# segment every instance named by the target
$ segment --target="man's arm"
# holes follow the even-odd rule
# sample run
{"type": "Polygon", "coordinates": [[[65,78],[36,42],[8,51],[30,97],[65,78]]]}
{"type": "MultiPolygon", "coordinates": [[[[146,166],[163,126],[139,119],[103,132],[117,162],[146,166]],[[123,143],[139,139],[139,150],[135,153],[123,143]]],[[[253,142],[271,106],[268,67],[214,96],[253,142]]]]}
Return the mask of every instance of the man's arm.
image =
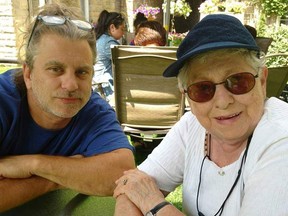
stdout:
{"type": "Polygon", "coordinates": [[[100,154],[95,156],[83,158],[76,158],[54,157],[45,156],[41,158],[36,159],[36,165],[33,174],[37,175],[69,188],[73,189],[84,194],[104,196],[112,195],[116,186],[115,181],[122,175],[124,171],[135,167],[134,158],[132,151],[128,149],[120,149],[108,153],[100,154]]]}
{"type": "Polygon", "coordinates": [[[63,187],[72,189],[84,194],[104,196],[112,195],[115,187],[115,181],[122,175],[124,171],[135,167],[134,159],[132,151],[127,149],[119,149],[114,151],[84,158],[75,158],[58,156],[36,155],[27,155],[6,157],[0,160],[0,177],[11,178],[28,178],[34,175],[44,178],[63,186],[63,187]]]}
{"type": "Polygon", "coordinates": [[[57,189],[60,188],[58,185],[53,182],[50,181],[40,177],[35,176],[25,179],[4,179],[0,180],[0,194],[2,194],[0,197],[0,212],[2,212],[12,208],[18,206],[39,196],[46,193],[57,189]]]}

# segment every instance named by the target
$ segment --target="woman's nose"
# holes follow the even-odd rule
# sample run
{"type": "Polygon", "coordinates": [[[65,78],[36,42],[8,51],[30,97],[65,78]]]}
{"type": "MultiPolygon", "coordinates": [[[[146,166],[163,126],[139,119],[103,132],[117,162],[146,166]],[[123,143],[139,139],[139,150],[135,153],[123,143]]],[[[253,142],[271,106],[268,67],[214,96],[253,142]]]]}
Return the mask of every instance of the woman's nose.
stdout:
{"type": "Polygon", "coordinates": [[[224,85],[218,85],[217,84],[216,89],[213,99],[214,100],[217,107],[218,108],[222,109],[226,109],[228,106],[230,104],[234,102],[234,98],[232,93],[227,90],[224,85]]]}

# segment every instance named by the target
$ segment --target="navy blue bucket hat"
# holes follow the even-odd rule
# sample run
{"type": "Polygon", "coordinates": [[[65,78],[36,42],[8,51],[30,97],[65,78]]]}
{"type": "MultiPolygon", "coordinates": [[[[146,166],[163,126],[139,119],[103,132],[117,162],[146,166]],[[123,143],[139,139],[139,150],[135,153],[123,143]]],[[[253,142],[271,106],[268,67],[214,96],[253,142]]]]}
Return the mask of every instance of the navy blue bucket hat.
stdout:
{"type": "Polygon", "coordinates": [[[240,21],[236,18],[232,16],[219,14],[214,14],[212,15],[208,15],[192,28],[187,35],[180,45],[177,51],[177,60],[173,63],[164,71],[163,76],[166,77],[170,77],[177,76],[180,70],[188,59],[197,55],[201,53],[213,50],[221,49],[226,48],[246,48],[244,49],[259,51],[259,48],[256,44],[254,39],[250,33],[240,21]]]}

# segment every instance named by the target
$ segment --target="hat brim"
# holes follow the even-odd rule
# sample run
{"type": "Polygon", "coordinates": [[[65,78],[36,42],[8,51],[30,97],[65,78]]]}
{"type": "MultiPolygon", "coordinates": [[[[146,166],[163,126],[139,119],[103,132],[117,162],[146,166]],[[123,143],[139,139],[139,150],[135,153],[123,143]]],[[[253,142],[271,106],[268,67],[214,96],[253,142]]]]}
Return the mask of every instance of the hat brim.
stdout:
{"type": "Polygon", "coordinates": [[[186,61],[187,60],[201,53],[207,52],[213,50],[228,48],[243,48],[245,49],[259,51],[259,47],[255,46],[252,46],[235,42],[215,42],[213,43],[205,44],[196,48],[185,54],[180,58],[176,60],[176,61],[166,68],[162,75],[165,77],[174,77],[178,75],[179,71],[183,66],[186,61]]]}

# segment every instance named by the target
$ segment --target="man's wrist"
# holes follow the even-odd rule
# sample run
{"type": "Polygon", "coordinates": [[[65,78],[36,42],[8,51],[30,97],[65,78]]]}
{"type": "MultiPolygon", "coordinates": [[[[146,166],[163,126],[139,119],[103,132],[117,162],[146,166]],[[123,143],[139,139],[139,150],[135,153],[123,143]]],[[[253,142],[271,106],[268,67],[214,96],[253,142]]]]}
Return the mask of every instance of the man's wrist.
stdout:
{"type": "Polygon", "coordinates": [[[37,172],[39,166],[41,162],[41,155],[36,154],[34,155],[29,155],[30,159],[28,160],[30,161],[29,166],[30,166],[29,169],[31,174],[34,175],[39,176],[37,172]]]}

